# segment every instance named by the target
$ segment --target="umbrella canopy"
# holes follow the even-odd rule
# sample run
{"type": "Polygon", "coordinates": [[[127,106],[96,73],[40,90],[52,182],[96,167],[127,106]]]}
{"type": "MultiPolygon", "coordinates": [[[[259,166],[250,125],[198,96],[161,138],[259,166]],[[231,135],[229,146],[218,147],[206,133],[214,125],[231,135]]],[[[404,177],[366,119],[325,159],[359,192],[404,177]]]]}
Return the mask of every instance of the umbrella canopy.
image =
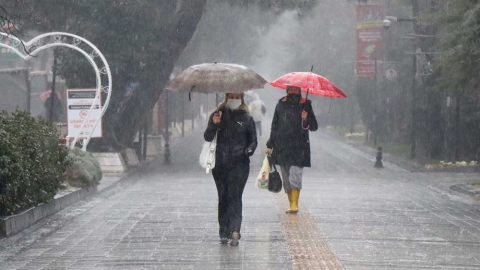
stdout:
{"type": "Polygon", "coordinates": [[[335,84],[324,77],[311,72],[293,72],[284,75],[269,83],[273,86],[282,89],[286,89],[287,86],[296,86],[301,88],[302,92],[307,92],[307,94],[311,94],[329,97],[340,98],[346,98],[346,96],[335,84]]]}
{"type": "Polygon", "coordinates": [[[221,92],[226,93],[242,93],[249,90],[263,88],[268,82],[258,74],[252,70],[242,65],[221,63],[206,63],[192,66],[183,71],[173,79],[166,89],[178,92],[215,93],[221,92]]]}
{"type": "MultiPolygon", "coordinates": [[[[39,95],[39,99],[43,102],[44,102],[51,96],[52,90],[47,90],[49,91],[44,92],[39,95]]],[[[59,99],[61,98],[59,93],[57,91],[56,94],[59,99]]]]}

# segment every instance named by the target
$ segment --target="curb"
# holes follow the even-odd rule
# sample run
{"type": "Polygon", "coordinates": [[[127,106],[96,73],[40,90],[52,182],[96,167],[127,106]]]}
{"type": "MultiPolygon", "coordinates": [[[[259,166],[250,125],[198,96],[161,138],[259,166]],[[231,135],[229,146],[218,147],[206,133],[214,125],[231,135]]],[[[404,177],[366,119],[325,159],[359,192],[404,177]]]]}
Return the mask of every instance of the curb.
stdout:
{"type": "Polygon", "coordinates": [[[5,217],[0,217],[0,237],[7,237],[20,232],[25,229],[33,225],[37,222],[62,210],[67,207],[88,197],[95,195],[101,195],[113,189],[119,185],[123,185],[129,179],[143,168],[143,166],[139,166],[129,172],[125,173],[116,181],[107,186],[106,186],[99,190],[97,186],[86,187],[53,199],[53,200],[47,203],[42,203],[23,212],[18,214],[5,217]]]}
{"type": "Polygon", "coordinates": [[[7,237],[20,232],[25,229],[33,225],[37,222],[62,210],[67,207],[88,197],[96,195],[101,195],[108,192],[116,187],[130,181],[131,177],[140,172],[145,166],[139,166],[122,175],[121,178],[107,186],[106,186],[99,190],[98,186],[86,187],[53,199],[51,202],[40,204],[21,213],[6,217],[0,217],[0,238],[7,237]]]}
{"type": "Polygon", "coordinates": [[[476,199],[480,199],[480,189],[479,189],[467,184],[455,184],[457,185],[453,185],[449,188],[453,191],[454,191],[467,195],[476,199]]]}
{"type": "MultiPolygon", "coordinates": [[[[423,168],[419,166],[413,162],[393,155],[383,151],[383,162],[391,163],[392,164],[410,172],[422,172],[423,168]]],[[[373,161],[377,154],[377,150],[367,145],[363,144],[359,144],[353,141],[330,130],[322,128],[323,133],[336,138],[355,148],[363,152],[372,157],[373,161]]],[[[372,163],[372,167],[374,167],[374,161],[372,163]]]]}
{"type": "Polygon", "coordinates": [[[9,236],[18,232],[32,225],[38,221],[59,211],[97,192],[97,186],[83,188],[54,199],[53,201],[47,203],[43,203],[29,209],[21,213],[3,218],[0,218],[0,236],[9,236]]]}
{"type": "MultiPolygon", "coordinates": [[[[423,166],[416,163],[410,160],[387,153],[383,151],[383,161],[393,164],[410,172],[415,173],[466,173],[475,174],[480,173],[480,167],[478,166],[455,167],[447,168],[442,168],[428,169],[423,166]]],[[[374,158],[376,154],[376,150],[368,145],[355,143],[351,140],[340,135],[330,130],[322,129],[324,133],[337,138],[341,140],[346,140],[347,144],[352,146],[370,155],[374,158]]]]}

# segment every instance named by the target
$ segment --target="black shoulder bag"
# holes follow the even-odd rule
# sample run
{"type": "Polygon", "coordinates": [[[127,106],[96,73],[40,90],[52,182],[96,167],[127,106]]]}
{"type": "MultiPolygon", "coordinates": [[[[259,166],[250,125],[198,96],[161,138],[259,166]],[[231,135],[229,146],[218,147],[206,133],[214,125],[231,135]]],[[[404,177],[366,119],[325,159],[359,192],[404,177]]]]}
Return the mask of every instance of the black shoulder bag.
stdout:
{"type": "Polygon", "coordinates": [[[279,173],[277,170],[275,165],[272,161],[270,157],[268,159],[270,167],[271,170],[269,174],[268,185],[268,189],[270,192],[277,193],[281,191],[282,189],[282,181],[279,173]]]}

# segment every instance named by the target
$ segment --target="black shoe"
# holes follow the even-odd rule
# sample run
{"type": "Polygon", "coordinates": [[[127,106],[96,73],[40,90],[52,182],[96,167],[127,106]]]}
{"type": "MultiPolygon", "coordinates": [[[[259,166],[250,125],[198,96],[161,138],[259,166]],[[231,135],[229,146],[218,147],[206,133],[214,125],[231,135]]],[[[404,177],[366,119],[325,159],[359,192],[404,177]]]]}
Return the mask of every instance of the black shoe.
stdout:
{"type": "Polygon", "coordinates": [[[237,231],[233,231],[232,234],[232,238],[230,244],[232,246],[237,246],[239,245],[240,233],[237,231]]]}
{"type": "Polygon", "coordinates": [[[221,237],[220,240],[220,244],[225,245],[223,244],[228,244],[229,240],[227,237],[221,237]]]}

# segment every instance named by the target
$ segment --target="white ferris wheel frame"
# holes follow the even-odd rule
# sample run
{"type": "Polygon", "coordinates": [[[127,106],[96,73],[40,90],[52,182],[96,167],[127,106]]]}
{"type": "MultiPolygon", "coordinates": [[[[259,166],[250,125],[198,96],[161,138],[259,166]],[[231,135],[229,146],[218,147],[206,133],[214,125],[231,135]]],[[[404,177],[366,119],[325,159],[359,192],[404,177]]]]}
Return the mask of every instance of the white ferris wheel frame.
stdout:
{"type": "Polygon", "coordinates": [[[36,56],[39,52],[52,47],[66,47],[79,52],[87,59],[94,69],[96,77],[96,94],[93,102],[87,114],[77,135],[73,138],[67,138],[68,146],[73,149],[79,139],[84,152],[99,121],[105,113],[110,101],[112,89],[112,78],[110,68],[104,56],[98,48],[86,39],[73,34],[62,32],[53,32],[42,34],[34,38],[27,42],[21,40],[15,36],[0,32],[0,47],[6,48],[10,50],[26,61],[36,56]],[[86,124],[90,122],[92,112],[96,105],[103,110],[95,122],[94,126],[87,135],[83,135],[86,124]],[[102,107],[100,93],[103,92],[107,94],[102,107]],[[102,76],[107,76],[107,84],[102,84],[102,76]],[[81,45],[86,47],[92,51],[89,53],[80,47],[81,45]],[[102,60],[97,63],[96,59],[102,60]]]}

